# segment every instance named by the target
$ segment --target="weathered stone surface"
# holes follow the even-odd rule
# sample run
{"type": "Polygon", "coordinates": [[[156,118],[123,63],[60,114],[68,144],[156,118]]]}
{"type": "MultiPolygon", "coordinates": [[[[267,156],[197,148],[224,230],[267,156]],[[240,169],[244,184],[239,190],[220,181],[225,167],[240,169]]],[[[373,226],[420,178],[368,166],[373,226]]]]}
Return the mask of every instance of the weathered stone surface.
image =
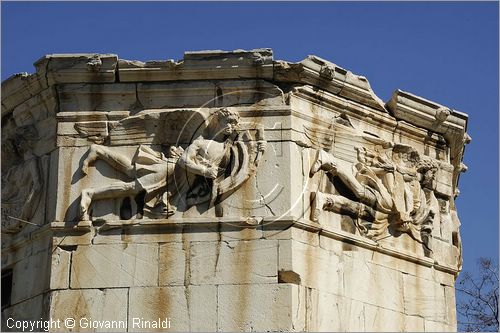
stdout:
{"type": "Polygon", "coordinates": [[[104,244],[100,245],[80,246],[72,255],[71,274],[71,288],[98,288],[117,287],[140,286],[150,286],[157,285],[158,281],[158,246],[146,244],[104,244]]]}
{"type": "Polygon", "coordinates": [[[307,331],[360,331],[370,330],[365,328],[365,313],[363,303],[336,295],[314,289],[307,289],[304,299],[306,303],[306,321],[308,324],[306,328],[307,331]]]}
{"type": "Polygon", "coordinates": [[[206,286],[172,286],[164,287],[130,288],[129,295],[129,331],[215,331],[217,328],[217,286],[204,285],[206,286]],[[162,328],[147,327],[147,324],[140,321],[156,321],[160,318],[160,322],[168,318],[171,327],[162,328]]]}
{"type": "Polygon", "coordinates": [[[461,243],[455,198],[458,193],[458,176],[468,168],[461,162],[467,142],[467,116],[441,104],[398,90],[385,105],[372,90],[366,78],[313,55],[297,63],[274,60],[271,49],[250,50],[185,52],[183,60],[128,61],[111,54],[47,55],[35,63],[36,74],[18,74],[2,83],[2,234],[2,269],[13,269],[12,303],[2,311],[3,317],[29,311],[27,318],[50,315],[125,321],[129,331],[153,330],[155,326],[131,325],[165,318],[170,330],[321,331],[420,331],[456,329],[454,282],[462,264],[461,243]]]}
{"type": "Polygon", "coordinates": [[[217,330],[224,331],[264,331],[272,327],[277,331],[289,331],[292,327],[292,310],[290,306],[293,296],[297,296],[293,291],[298,289],[298,286],[291,284],[247,284],[243,285],[219,285],[217,297],[218,301],[217,311],[218,325],[217,330]]]}
{"type": "Polygon", "coordinates": [[[69,289],[69,284],[71,252],[63,249],[59,246],[52,251],[51,259],[52,261],[51,265],[50,278],[50,284],[49,288],[52,290],[63,289],[69,289]]]}
{"type": "Polygon", "coordinates": [[[113,85],[101,84],[96,84],[76,83],[74,84],[68,84],[58,85],[57,89],[59,97],[59,112],[76,111],[101,111],[108,112],[117,110],[118,111],[131,110],[137,102],[136,95],[136,84],[127,84],[117,83],[113,85]]]}
{"type": "Polygon", "coordinates": [[[182,285],[189,281],[190,272],[186,270],[186,265],[190,265],[190,245],[188,241],[183,243],[168,243],[160,245],[159,256],[159,285],[182,285]]]}
{"type": "MultiPolygon", "coordinates": [[[[340,257],[335,253],[313,246],[292,240],[279,240],[279,272],[294,272],[296,276],[294,280],[298,284],[312,288],[323,290],[338,295],[342,295],[345,283],[341,268],[342,266],[340,257]]],[[[285,283],[293,281],[282,281],[285,283]]]]}
{"type": "MultiPolygon", "coordinates": [[[[47,298],[44,293],[21,302],[2,311],[2,324],[1,328],[2,332],[17,332],[21,331],[18,326],[16,329],[15,321],[37,321],[42,318],[46,317],[47,311],[46,307],[47,303],[47,298]]],[[[43,331],[44,327],[43,326],[37,328],[38,331],[43,331]]]]}
{"type": "Polygon", "coordinates": [[[299,229],[301,228],[292,227],[293,223],[282,224],[278,221],[264,224],[263,228],[264,228],[263,234],[265,239],[289,240],[293,240],[313,246],[319,246],[320,242],[320,237],[318,232],[309,230],[299,229]]]}
{"type": "Polygon", "coordinates": [[[444,286],[444,287],[446,306],[447,313],[446,314],[446,322],[449,326],[456,327],[452,330],[456,330],[457,318],[457,313],[455,305],[456,303],[455,293],[454,286],[444,286]]]}
{"type": "Polygon", "coordinates": [[[403,274],[396,270],[388,269],[384,267],[361,261],[346,259],[343,266],[343,276],[344,286],[343,295],[375,306],[400,312],[404,305],[403,294],[403,274]],[[369,280],[362,278],[365,276],[370,276],[369,280]]]}
{"type": "Polygon", "coordinates": [[[119,76],[121,82],[140,81],[171,81],[208,79],[206,80],[223,79],[257,78],[272,79],[273,75],[273,61],[272,50],[268,49],[256,49],[250,51],[236,50],[231,52],[223,51],[209,51],[185,52],[183,61],[177,62],[171,60],[163,61],[149,61],[145,63],[138,61],[119,60],[119,76]]]}
{"type": "Polygon", "coordinates": [[[299,63],[276,62],[274,80],[289,82],[298,82],[316,85],[329,92],[343,96],[368,105],[382,111],[386,111],[383,103],[375,94],[371,89],[369,84],[366,78],[354,74],[330,62],[315,56],[310,56],[299,63]]]}
{"type": "Polygon", "coordinates": [[[62,290],[52,292],[50,312],[50,318],[57,321],[59,319],[62,323],[59,329],[53,331],[89,331],[108,332],[127,331],[128,289],[113,288],[111,289],[94,289],[62,290]],[[71,328],[64,325],[64,321],[68,318],[75,318],[75,327],[71,328]]]}
{"type": "Polygon", "coordinates": [[[27,257],[16,264],[13,269],[13,279],[11,299],[11,303],[15,304],[22,301],[41,294],[49,288],[50,270],[51,264],[50,251],[48,248],[47,250],[32,254],[31,256],[27,257]]]}
{"type": "Polygon", "coordinates": [[[263,80],[249,80],[245,81],[236,80],[232,81],[217,81],[213,82],[207,81],[183,82],[153,83],[138,83],[137,88],[138,103],[145,109],[158,109],[196,107],[229,107],[234,105],[249,104],[255,104],[259,106],[264,106],[268,105],[277,106],[285,104],[283,93],[280,88],[263,80]],[[214,97],[214,90],[216,94],[214,97]]]}
{"type": "Polygon", "coordinates": [[[278,242],[274,240],[253,240],[247,241],[243,240],[241,241],[201,242],[192,242],[190,249],[190,257],[187,263],[189,265],[190,283],[197,285],[200,284],[237,284],[258,283],[262,284],[269,283],[277,283],[278,242]]]}
{"type": "Polygon", "coordinates": [[[414,315],[422,316],[428,320],[446,323],[447,318],[447,314],[445,296],[445,288],[438,283],[409,275],[403,275],[403,284],[404,312],[408,315],[414,315]]]}
{"type": "MultiPolygon", "coordinates": [[[[32,253],[32,244],[22,244],[24,245],[19,247],[15,246],[7,249],[3,246],[1,255],[2,257],[2,267],[8,267],[13,265],[27,257],[29,257],[32,253]]],[[[4,241],[8,237],[3,237],[4,241]]],[[[7,243],[2,243],[5,244],[7,243]]]]}
{"type": "Polygon", "coordinates": [[[19,73],[12,76],[3,82],[2,83],[2,88],[1,92],[2,98],[2,107],[1,111],[2,117],[12,111],[13,108],[35,95],[44,89],[48,87],[45,77],[38,74],[19,73]]]}
{"type": "Polygon", "coordinates": [[[52,54],[43,57],[33,64],[37,67],[37,74],[46,76],[49,85],[64,83],[95,82],[115,82],[115,71],[118,60],[117,56],[112,54],[52,54]]]}

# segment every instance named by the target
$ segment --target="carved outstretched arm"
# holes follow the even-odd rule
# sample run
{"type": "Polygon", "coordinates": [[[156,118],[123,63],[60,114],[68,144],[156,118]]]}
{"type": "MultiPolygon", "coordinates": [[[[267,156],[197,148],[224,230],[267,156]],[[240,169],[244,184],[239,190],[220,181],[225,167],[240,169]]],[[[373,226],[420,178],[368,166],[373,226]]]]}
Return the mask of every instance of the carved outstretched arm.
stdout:
{"type": "Polygon", "coordinates": [[[199,140],[195,140],[192,144],[191,143],[178,160],[178,164],[183,168],[189,172],[198,175],[208,178],[213,179],[217,178],[218,170],[217,166],[204,165],[199,160],[199,150],[201,149],[199,140]]]}

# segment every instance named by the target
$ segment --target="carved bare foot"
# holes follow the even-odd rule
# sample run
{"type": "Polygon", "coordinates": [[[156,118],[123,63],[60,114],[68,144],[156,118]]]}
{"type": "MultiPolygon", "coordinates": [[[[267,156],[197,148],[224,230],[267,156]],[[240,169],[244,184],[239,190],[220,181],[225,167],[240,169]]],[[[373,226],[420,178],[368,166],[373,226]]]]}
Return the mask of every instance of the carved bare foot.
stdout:
{"type": "Polygon", "coordinates": [[[336,163],[333,158],[333,156],[328,153],[324,151],[318,151],[316,157],[316,159],[310,170],[310,176],[314,175],[314,174],[320,170],[322,170],[326,172],[328,172],[334,175],[337,173],[337,167],[336,163]]]}
{"type": "Polygon", "coordinates": [[[332,175],[336,175],[337,173],[337,167],[336,163],[332,161],[329,161],[322,165],[321,169],[332,174],[332,175]]]}
{"type": "Polygon", "coordinates": [[[318,192],[315,192],[311,193],[311,213],[310,217],[311,221],[316,222],[318,222],[319,218],[319,216],[323,210],[325,202],[324,196],[322,193],[318,192]]]}
{"type": "Polygon", "coordinates": [[[315,162],[313,164],[310,171],[310,176],[314,175],[315,173],[319,171],[323,162],[321,157],[322,155],[320,150],[318,150],[316,154],[315,162]]]}
{"type": "Polygon", "coordinates": [[[81,169],[81,170],[86,176],[88,173],[88,171],[90,164],[96,161],[98,157],[97,152],[98,146],[94,144],[92,145],[91,145],[87,156],[83,162],[81,169]]]}
{"type": "Polygon", "coordinates": [[[81,195],[81,199],[79,213],[80,219],[83,221],[90,221],[89,208],[92,201],[92,192],[89,190],[83,190],[81,195]]]}

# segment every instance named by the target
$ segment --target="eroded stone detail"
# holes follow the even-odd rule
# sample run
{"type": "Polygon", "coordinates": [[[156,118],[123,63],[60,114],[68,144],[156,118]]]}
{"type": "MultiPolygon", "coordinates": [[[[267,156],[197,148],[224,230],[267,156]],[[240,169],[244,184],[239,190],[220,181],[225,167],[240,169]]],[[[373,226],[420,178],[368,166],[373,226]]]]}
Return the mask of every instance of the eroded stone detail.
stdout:
{"type": "MultiPolygon", "coordinates": [[[[133,180],[128,182],[121,181],[106,186],[83,189],[81,197],[80,210],[82,220],[90,220],[90,208],[92,201],[97,200],[128,197],[138,203],[134,216],[139,218],[143,215],[152,218],[167,218],[179,212],[184,212],[194,206],[205,205],[206,209],[217,206],[224,199],[243,184],[251,175],[255,174],[260,158],[267,147],[262,128],[256,130],[255,138],[251,138],[250,131],[241,129],[239,114],[225,109],[219,109],[210,115],[204,132],[189,144],[186,149],[172,145],[167,156],[145,145],[141,145],[132,159],[115,152],[111,148],[100,145],[92,145],[82,165],[82,173],[87,174],[90,165],[97,160],[102,160],[133,180]]],[[[126,129],[130,119],[124,119],[118,126],[126,129]]],[[[176,133],[178,144],[180,133],[176,133]]],[[[222,216],[223,212],[219,210],[218,215],[222,216]]]]}
{"type": "Polygon", "coordinates": [[[9,159],[9,168],[2,168],[2,198],[1,207],[2,233],[17,233],[27,224],[36,224],[31,221],[35,214],[39,206],[43,194],[44,184],[42,173],[40,158],[33,154],[33,144],[39,138],[37,129],[28,120],[28,124],[22,122],[17,120],[18,127],[12,118],[3,128],[2,139],[2,158],[9,159]]]}
{"type": "Polygon", "coordinates": [[[378,98],[366,78],[314,55],[295,63],[273,59],[271,49],[187,52],[181,60],[129,61],[112,54],[49,54],[35,63],[36,73],[15,75],[2,83],[2,232],[2,269],[12,269],[13,284],[11,302],[2,312],[2,318],[63,320],[67,317],[122,320],[130,332],[134,318],[155,319],[166,314],[172,318],[172,331],[202,330],[233,331],[427,331],[456,330],[454,283],[461,266],[460,223],[455,205],[459,175],[468,168],[463,164],[464,145],[471,141],[466,131],[468,115],[398,89],[386,104],[378,98]],[[21,221],[5,219],[5,214],[37,225],[26,225],[18,232],[21,221]]]}
{"type": "MultiPolygon", "coordinates": [[[[396,236],[400,233],[407,233],[416,241],[423,244],[428,251],[432,251],[432,228],[440,210],[438,201],[434,192],[436,185],[436,174],[442,162],[419,153],[409,145],[390,142],[356,130],[341,123],[337,120],[333,128],[312,129],[305,127],[305,131],[312,144],[318,148],[310,173],[310,178],[320,171],[328,175],[325,181],[334,183],[334,192],[324,193],[320,191],[311,193],[311,220],[320,222],[321,211],[329,211],[353,217],[357,228],[361,234],[375,240],[388,235],[396,236]],[[365,146],[354,146],[358,159],[352,164],[347,164],[333,152],[335,135],[340,133],[345,136],[357,137],[361,140],[352,140],[352,144],[362,142],[365,146]]],[[[446,212],[443,212],[441,219],[446,219],[446,212]]],[[[449,205],[449,200],[442,200],[445,205],[449,205]]]]}

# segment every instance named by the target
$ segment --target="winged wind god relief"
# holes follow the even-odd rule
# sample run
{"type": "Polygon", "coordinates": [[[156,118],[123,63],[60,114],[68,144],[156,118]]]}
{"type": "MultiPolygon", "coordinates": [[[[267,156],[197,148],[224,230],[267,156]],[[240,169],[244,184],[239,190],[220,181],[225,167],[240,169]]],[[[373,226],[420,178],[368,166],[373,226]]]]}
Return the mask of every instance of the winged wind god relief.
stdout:
{"type": "Polygon", "coordinates": [[[338,118],[330,128],[310,127],[304,126],[305,133],[316,150],[315,157],[310,170],[310,178],[319,172],[321,176],[318,191],[311,193],[311,220],[321,223],[323,211],[351,216],[359,234],[376,241],[386,237],[397,236],[402,233],[406,233],[416,241],[422,244],[428,253],[432,253],[432,231],[435,219],[440,219],[440,204],[434,193],[436,186],[436,174],[442,162],[421,154],[411,146],[383,140],[371,134],[354,129],[348,120],[338,118]]]}
{"type": "Polygon", "coordinates": [[[129,181],[118,181],[106,185],[86,188],[82,190],[79,210],[81,220],[92,220],[92,204],[97,200],[116,199],[135,203],[135,209],[125,217],[120,209],[120,218],[159,218],[182,217],[186,212],[194,210],[200,215],[210,210],[217,216],[223,216],[224,212],[219,204],[239,188],[256,173],[259,163],[267,145],[262,127],[242,124],[238,113],[222,108],[211,112],[204,110],[176,110],[172,111],[148,110],[114,123],[76,122],[75,127],[80,134],[99,144],[91,145],[81,167],[83,174],[87,175],[99,159],[127,177],[129,181]],[[118,151],[115,146],[140,143],[133,157],[128,157],[118,151]]]}
{"type": "Polygon", "coordinates": [[[19,119],[19,114],[14,118],[6,119],[2,125],[2,179],[1,202],[1,217],[2,225],[1,232],[5,234],[14,234],[19,232],[27,225],[38,225],[44,222],[40,216],[43,212],[45,183],[43,170],[47,163],[47,158],[41,158],[34,153],[33,148],[35,143],[40,140],[38,131],[33,124],[34,118],[28,113],[23,113],[24,119],[19,119]]]}

